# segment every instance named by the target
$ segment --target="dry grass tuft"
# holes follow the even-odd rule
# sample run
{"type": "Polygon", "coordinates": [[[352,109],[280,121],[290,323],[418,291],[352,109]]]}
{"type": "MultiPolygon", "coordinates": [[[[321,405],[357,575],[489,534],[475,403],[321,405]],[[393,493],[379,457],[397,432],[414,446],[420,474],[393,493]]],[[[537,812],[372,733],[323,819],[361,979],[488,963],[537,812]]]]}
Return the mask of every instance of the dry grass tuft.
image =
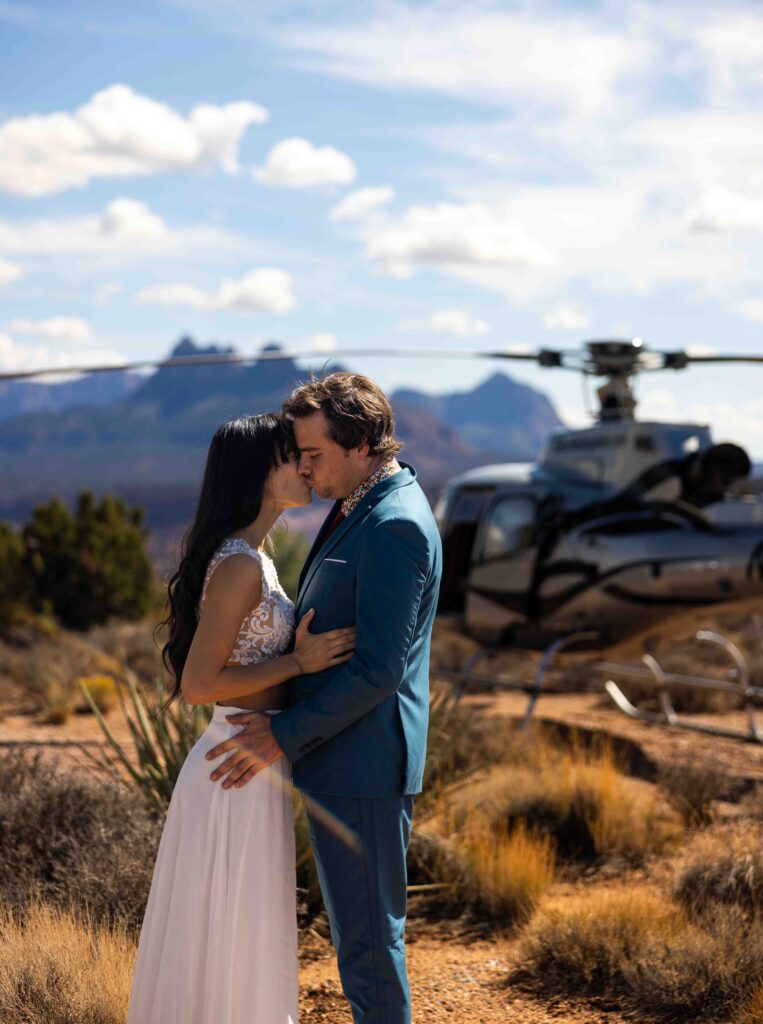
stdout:
{"type": "Polygon", "coordinates": [[[562,906],[550,906],[539,912],[526,930],[521,949],[522,976],[531,980],[542,990],[552,992],[565,990],[594,994],[604,993],[622,979],[622,967],[635,953],[639,953],[651,943],[660,944],[683,931],[684,923],[680,911],[664,902],[655,892],[644,887],[632,887],[619,892],[603,891],[568,898],[562,906]]]}
{"type": "Polygon", "coordinates": [[[691,921],[680,907],[661,899],[657,893],[643,886],[619,891],[600,891],[580,896],[557,908],[541,911],[529,925],[523,941],[516,978],[540,993],[607,997],[636,1012],[669,1021],[718,1021],[746,1005],[763,980],[763,967],[759,955],[763,934],[760,922],[746,922],[734,907],[717,911],[704,929],[691,921]]]}
{"type": "Polygon", "coordinates": [[[541,898],[553,882],[556,856],[552,839],[528,830],[522,822],[512,829],[503,826],[497,834],[486,825],[483,819],[476,817],[458,843],[467,868],[466,877],[467,894],[472,904],[493,921],[508,925],[524,923],[530,919],[541,898]]]}
{"type": "Polygon", "coordinates": [[[761,983],[753,992],[750,998],[732,1018],[732,1024],[763,1024],[763,983],[761,983]]]}
{"type": "MultiPolygon", "coordinates": [[[[99,712],[105,714],[114,709],[117,705],[119,698],[116,681],[112,676],[105,674],[96,674],[88,676],[82,676],[75,680],[75,686],[79,684],[86,688],[99,712]]],[[[83,710],[90,710],[89,705],[83,705],[83,710]]]]}
{"type": "Polygon", "coordinates": [[[44,698],[45,709],[43,720],[45,724],[64,725],[75,709],[76,701],[73,690],[57,681],[50,681],[45,691],[44,698]]]}
{"type": "Polygon", "coordinates": [[[725,774],[717,767],[710,763],[683,760],[661,765],[659,783],[667,798],[680,814],[688,827],[701,827],[711,824],[715,817],[715,802],[724,796],[728,788],[728,781],[725,774]]]}
{"type": "Polygon", "coordinates": [[[665,808],[650,785],[626,777],[618,769],[617,761],[608,745],[600,744],[588,749],[575,746],[568,750],[560,750],[538,736],[527,740],[524,750],[509,765],[494,771],[486,782],[466,792],[464,799],[497,827],[503,824],[513,827],[520,822],[553,838],[560,858],[582,860],[617,855],[636,863],[671,846],[680,835],[680,825],[675,815],[665,808]]]}
{"type": "Polygon", "coordinates": [[[104,674],[120,680],[124,675],[121,663],[95,647],[83,636],[46,623],[44,619],[38,617],[32,622],[15,628],[0,641],[0,696],[5,685],[26,695],[30,707],[45,713],[48,706],[47,695],[53,687],[69,693],[73,690],[73,681],[78,677],[104,674]]]}
{"type": "Polygon", "coordinates": [[[697,848],[694,854],[679,873],[674,886],[674,897],[694,916],[712,914],[719,905],[732,905],[738,907],[744,914],[763,918],[763,854],[761,829],[751,831],[748,825],[742,830],[727,832],[723,836],[707,837],[697,848]]]}
{"type": "Polygon", "coordinates": [[[135,945],[126,932],[118,928],[99,927],[69,911],[36,904],[22,920],[5,911],[0,914],[0,960],[3,966],[0,976],[0,1019],[5,1024],[124,1024],[128,1003],[135,956],[135,945]]]}

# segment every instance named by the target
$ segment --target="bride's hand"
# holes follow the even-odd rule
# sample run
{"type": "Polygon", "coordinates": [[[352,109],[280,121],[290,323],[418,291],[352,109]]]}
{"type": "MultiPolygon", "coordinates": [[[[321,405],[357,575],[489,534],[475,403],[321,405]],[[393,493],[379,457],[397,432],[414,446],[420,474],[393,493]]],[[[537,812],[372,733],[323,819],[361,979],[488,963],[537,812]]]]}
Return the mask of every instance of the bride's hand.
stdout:
{"type": "Polygon", "coordinates": [[[313,634],[308,631],[316,610],[310,609],[302,618],[296,630],[294,656],[299,663],[302,674],[317,672],[329,667],[340,665],[353,656],[356,630],[352,627],[313,634]]]}

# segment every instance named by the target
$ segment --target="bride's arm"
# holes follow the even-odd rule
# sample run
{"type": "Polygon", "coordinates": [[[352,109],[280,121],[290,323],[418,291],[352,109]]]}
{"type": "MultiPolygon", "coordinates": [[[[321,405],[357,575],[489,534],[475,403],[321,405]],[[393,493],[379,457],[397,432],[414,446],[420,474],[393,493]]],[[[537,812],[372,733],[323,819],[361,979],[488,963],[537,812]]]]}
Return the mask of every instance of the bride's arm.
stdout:
{"type": "Polygon", "coordinates": [[[226,558],[216,569],[209,580],[204,605],[182,674],[181,690],[187,704],[201,704],[247,696],[266,690],[300,674],[339,664],[351,657],[355,632],[351,629],[337,630],[321,634],[310,634],[307,628],[312,617],[309,613],[303,618],[297,631],[295,650],[291,653],[246,666],[227,664],[242,622],[246,615],[261,601],[262,579],[260,565],[248,555],[238,554],[226,558]]]}

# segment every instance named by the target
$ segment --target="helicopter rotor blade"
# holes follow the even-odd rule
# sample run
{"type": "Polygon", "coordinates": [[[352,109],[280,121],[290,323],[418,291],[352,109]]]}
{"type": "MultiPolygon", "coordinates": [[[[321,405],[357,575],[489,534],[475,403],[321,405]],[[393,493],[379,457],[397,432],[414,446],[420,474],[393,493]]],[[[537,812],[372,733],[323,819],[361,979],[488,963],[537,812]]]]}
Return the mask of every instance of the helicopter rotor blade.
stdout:
{"type": "Polygon", "coordinates": [[[688,363],[737,363],[741,362],[756,363],[763,363],[763,355],[695,355],[697,356],[687,355],[688,363]]]}
{"type": "Polygon", "coordinates": [[[345,357],[359,357],[432,358],[520,360],[538,362],[542,365],[558,365],[551,362],[556,353],[544,351],[538,352],[511,349],[488,351],[421,349],[352,348],[332,351],[318,350],[287,351],[283,350],[266,350],[253,353],[232,352],[179,357],[160,360],[146,359],[105,364],[39,368],[14,371],[0,372],[0,381],[24,380],[56,375],[101,373],[152,368],[177,368],[189,366],[232,365],[265,361],[269,362],[310,359],[317,359],[324,363],[338,361],[345,357]]]}

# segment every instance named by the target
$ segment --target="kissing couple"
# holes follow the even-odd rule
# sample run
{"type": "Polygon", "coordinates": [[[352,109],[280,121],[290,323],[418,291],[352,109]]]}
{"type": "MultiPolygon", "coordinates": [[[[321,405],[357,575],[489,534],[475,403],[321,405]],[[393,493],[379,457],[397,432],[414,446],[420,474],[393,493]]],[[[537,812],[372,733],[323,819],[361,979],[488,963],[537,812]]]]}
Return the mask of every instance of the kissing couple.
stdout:
{"type": "Polygon", "coordinates": [[[298,994],[295,851],[291,780],[301,792],[342,984],[356,1024],[411,1024],[410,999],[405,963],[406,861],[415,794],[422,789],[429,707],[428,657],[441,573],[441,543],[431,510],[412,467],[398,460],[391,405],[377,385],[361,374],[335,373],[297,387],[278,414],[245,417],[221,425],[211,442],[195,518],[184,539],[179,569],[169,582],[168,640],[162,654],[175,682],[172,695],[192,704],[215,704],[211,723],[188,755],[177,780],[162,835],[139,943],[127,1024],[298,1024],[298,994]],[[335,502],[308,554],[293,605],[281,587],[269,551],[269,534],[284,510],[310,504],[312,491],[335,502]]]}

